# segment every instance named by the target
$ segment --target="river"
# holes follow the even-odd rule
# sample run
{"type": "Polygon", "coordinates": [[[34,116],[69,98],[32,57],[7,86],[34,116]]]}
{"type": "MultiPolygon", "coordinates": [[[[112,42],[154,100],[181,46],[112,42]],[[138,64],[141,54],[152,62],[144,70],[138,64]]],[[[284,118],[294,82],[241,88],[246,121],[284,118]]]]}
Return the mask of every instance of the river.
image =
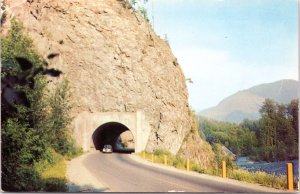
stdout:
{"type": "Polygon", "coordinates": [[[236,160],[236,164],[241,168],[252,172],[258,171],[262,171],[266,172],[270,174],[274,174],[277,176],[282,175],[286,175],[286,164],[289,162],[293,163],[293,167],[294,177],[299,177],[299,160],[286,161],[266,162],[256,162],[251,160],[247,157],[240,157],[236,160]]]}

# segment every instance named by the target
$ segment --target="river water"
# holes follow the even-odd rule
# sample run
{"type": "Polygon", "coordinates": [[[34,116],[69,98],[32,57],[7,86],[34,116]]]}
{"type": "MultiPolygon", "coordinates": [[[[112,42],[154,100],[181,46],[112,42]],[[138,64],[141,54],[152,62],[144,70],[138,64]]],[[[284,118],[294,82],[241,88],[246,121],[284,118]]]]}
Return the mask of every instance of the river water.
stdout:
{"type": "Polygon", "coordinates": [[[294,177],[299,177],[299,160],[286,161],[266,162],[256,162],[252,161],[247,157],[240,157],[236,160],[236,164],[241,168],[252,172],[258,171],[262,171],[266,172],[270,174],[275,174],[276,176],[281,175],[286,175],[286,164],[289,162],[293,163],[293,167],[294,177]]]}

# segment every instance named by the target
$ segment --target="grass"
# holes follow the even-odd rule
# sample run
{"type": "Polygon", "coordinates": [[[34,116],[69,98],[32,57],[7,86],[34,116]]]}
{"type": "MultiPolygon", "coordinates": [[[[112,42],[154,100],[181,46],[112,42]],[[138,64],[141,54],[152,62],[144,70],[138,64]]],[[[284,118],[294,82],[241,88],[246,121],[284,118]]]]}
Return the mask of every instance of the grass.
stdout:
{"type": "Polygon", "coordinates": [[[44,182],[45,186],[44,190],[47,191],[67,191],[66,185],[67,181],[66,176],[65,178],[66,172],[66,166],[67,168],[66,159],[63,157],[62,157],[53,165],[48,167],[41,173],[41,177],[44,182]]]}
{"type": "MultiPolygon", "coordinates": [[[[145,157],[144,159],[145,159],[151,162],[152,162],[152,154],[153,156],[153,162],[155,163],[164,164],[165,160],[165,156],[167,158],[167,162],[166,160],[168,166],[174,166],[175,168],[182,169],[186,169],[187,167],[187,160],[183,158],[178,155],[173,155],[169,152],[165,150],[157,149],[159,150],[155,150],[153,153],[147,152],[141,152],[137,154],[142,157],[146,156],[145,157]]],[[[193,161],[190,161],[190,168],[193,169],[201,171],[203,171],[203,169],[197,164],[193,161]]]]}
{"type": "Polygon", "coordinates": [[[153,156],[153,162],[156,163],[164,164],[165,160],[165,155],[167,159],[167,165],[177,167],[175,168],[184,169],[186,168],[186,160],[185,160],[178,155],[173,155],[169,152],[165,150],[156,150],[152,153],[154,154],[147,152],[142,152],[138,154],[142,157],[143,157],[145,153],[145,159],[152,162],[152,154],[153,156]]]}
{"type": "Polygon", "coordinates": [[[50,192],[48,191],[55,192],[62,192],[67,191],[66,185],[67,181],[66,176],[65,178],[67,164],[66,163],[66,158],[52,150],[50,150],[50,154],[49,160],[45,160],[41,161],[40,162],[35,164],[35,168],[38,173],[39,173],[42,190],[43,191],[50,192]]]}
{"type": "Polygon", "coordinates": [[[82,152],[77,152],[73,155],[71,155],[63,156],[57,153],[53,150],[51,150],[51,158],[50,162],[45,160],[41,161],[35,165],[35,169],[39,172],[40,177],[42,186],[42,191],[51,192],[67,192],[67,188],[66,184],[67,182],[66,173],[67,165],[67,161],[78,156],[82,154],[82,152]]]}
{"type": "MultiPolygon", "coordinates": [[[[283,190],[287,188],[286,176],[283,175],[279,176],[271,175],[264,172],[251,172],[244,170],[235,166],[227,169],[227,177],[233,179],[250,183],[255,183],[260,185],[274,188],[279,189],[283,189],[283,190]]],[[[169,152],[165,150],[156,150],[152,153],[143,151],[137,154],[146,160],[156,163],[164,164],[164,159],[166,155],[167,158],[167,166],[173,166],[179,169],[187,169],[187,160],[182,158],[177,155],[173,155],[169,152]],[[152,154],[153,156],[153,162],[152,159],[152,154]]],[[[190,159],[190,170],[200,173],[212,175],[217,176],[221,176],[221,169],[211,168],[204,168],[194,161],[190,159]]],[[[296,186],[298,180],[294,181],[296,186]]]]}
{"type": "Polygon", "coordinates": [[[44,178],[63,178],[61,179],[65,178],[66,170],[66,162],[65,158],[62,157],[61,159],[52,166],[49,167],[44,170],[41,175],[43,179],[44,178]]]}
{"type": "Polygon", "coordinates": [[[280,189],[286,189],[287,187],[286,176],[283,175],[279,176],[271,175],[265,172],[257,171],[259,172],[251,172],[241,169],[233,169],[232,171],[228,171],[228,178],[230,178],[234,179],[251,183],[257,183],[264,186],[280,189]]]}

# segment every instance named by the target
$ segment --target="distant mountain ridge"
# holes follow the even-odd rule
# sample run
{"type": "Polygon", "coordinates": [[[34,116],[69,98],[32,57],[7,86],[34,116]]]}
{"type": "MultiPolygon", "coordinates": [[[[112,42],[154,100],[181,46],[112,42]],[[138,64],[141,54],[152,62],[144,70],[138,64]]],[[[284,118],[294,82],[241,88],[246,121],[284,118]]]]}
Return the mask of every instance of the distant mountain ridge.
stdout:
{"type": "Polygon", "coordinates": [[[284,79],[286,80],[282,80],[270,83],[261,84],[242,91],[240,91],[222,100],[217,106],[201,111],[199,114],[204,117],[213,119],[221,121],[233,122],[237,123],[242,122],[245,118],[252,119],[258,119],[260,115],[259,114],[259,110],[262,104],[266,98],[272,99],[279,103],[289,103],[293,99],[298,98],[299,81],[288,79],[284,79]]]}

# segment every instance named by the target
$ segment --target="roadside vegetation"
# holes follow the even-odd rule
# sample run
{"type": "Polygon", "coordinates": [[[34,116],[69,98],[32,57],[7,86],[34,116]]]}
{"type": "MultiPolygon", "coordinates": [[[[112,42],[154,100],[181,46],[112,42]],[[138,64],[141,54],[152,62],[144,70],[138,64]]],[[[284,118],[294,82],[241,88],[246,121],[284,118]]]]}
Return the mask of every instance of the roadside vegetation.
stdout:
{"type": "MultiPolygon", "coordinates": [[[[71,119],[68,113],[71,108],[70,101],[70,94],[67,80],[63,80],[56,85],[53,91],[48,91],[47,86],[48,82],[46,76],[58,77],[61,73],[59,70],[48,68],[47,63],[38,53],[35,49],[31,39],[24,33],[22,24],[12,19],[11,24],[11,28],[6,36],[1,38],[2,69],[1,74],[1,130],[2,150],[1,154],[2,160],[1,166],[2,170],[2,190],[7,191],[66,191],[65,185],[66,181],[65,176],[66,160],[80,154],[80,150],[74,146],[70,133],[69,124],[71,119]]],[[[49,54],[48,59],[49,61],[58,54],[49,54]]]]}
{"type": "Polygon", "coordinates": [[[148,15],[147,9],[145,8],[145,4],[149,1],[147,0],[123,0],[123,2],[122,3],[124,8],[131,9],[135,12],[139,13],[147,22],[150,22],[148,15]]]}
{"type": "MultiPolygon", "coordinates": [[[[240,169],[232,163],[232,165],[229,164],[227,167],[227,177],[233,179],[246,182],[260,184],[260,185],[280,189],[286,189],[287,185],[286,180],[286,176],[277,176],[268,174],[264,172],[251,172],[244,170],[240,169]]],[[[161,164],[165,165],[165,156],[167,160],[167,166],[172,166],[179,169],[183,170],[187,170],[187,160],[183,158],[178,155],[173,155],[166,150],[157,149],[152,153],[145,151],[138,153],[139,156],[150,162],[161,164]]],[[[217,176],[221,176],[222,170],[221,165],[218,165],[215,169],[214,167],[206,168],[202,167],[199,163],[193,160],[190,160],[190,171],[193,171],[199,173],[217,176]]]]}
{"type": "MultiPolygon", "coordinates": [[[[275,174],[270,174],[261,171],[251,172],[239,168],[234,161],[237,156],[249,156],[254,159],[264,161],[287,160],[298,159],[298,100],[292,100],[288,105],[278,104],[267,98],[260,110],[261,118],[257,121],[252,121],[246,120],[240,124],[235,124],[231,123],[208,120],[201,118],[196,127],[193,123],[192,130],[197,129],[197,133],[193,130],[188,135],[187,137],[195,134],[210,143],[214,156],[214,160],[209,167],[205,166],[201,166],[199,161],[194,160],[190,160],[190,165],[189,170],[197,172],[217,176],[221,176],[222,170],[222,161],[226,161],[227,167],[227,177],[238,180],[251,183],[256,183],[261,185],[279,189],[287,189],[286,175],[275,176],[275,174]],[[230,149],[233,153],[224,152],[224,146],[230,149]]],[[[153,153],[144,152],[139,153],[140,156],[151,162],[165,164],[165,156],[167,159],[167,165],[183,170],[187,170],[187,159],[181,154],[173,155],[169,152],[165,150],[154,150],[153,153]]],[[[296,188],[297,180],[296,180],[293,187],[296,188]]]]}

